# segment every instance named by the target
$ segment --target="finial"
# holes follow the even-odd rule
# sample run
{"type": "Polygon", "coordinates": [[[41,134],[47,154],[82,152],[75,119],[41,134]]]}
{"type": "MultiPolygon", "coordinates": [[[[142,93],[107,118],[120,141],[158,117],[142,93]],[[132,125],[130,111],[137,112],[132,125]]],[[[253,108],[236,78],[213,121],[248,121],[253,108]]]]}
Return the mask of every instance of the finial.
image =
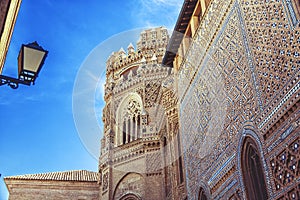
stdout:
{"type": "Polygon", "coordinates": [[[126,53],[124,49],[123,48],[122,46],[119,51],[119,53],[126,53]]]}
{"type": "Polygon", "coordinates": [[[132,43],[130,43],[127,48],[128,49],[134,49],[134,47],[132,43]]]}

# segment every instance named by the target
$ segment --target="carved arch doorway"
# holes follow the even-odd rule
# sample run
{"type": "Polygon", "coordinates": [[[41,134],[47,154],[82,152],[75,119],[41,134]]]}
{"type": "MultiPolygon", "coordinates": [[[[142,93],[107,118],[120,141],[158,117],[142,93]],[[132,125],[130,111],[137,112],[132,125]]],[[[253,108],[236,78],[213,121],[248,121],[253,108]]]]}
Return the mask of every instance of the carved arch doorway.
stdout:
{"type": "Polygon", "coordinates": [[[263,168],[261,157],[256,143],[251,137],[247,137],[244,139],[241,157],[241,163],[243,179],[246,191],[247,198],[253,200],[264,200],[268,199],[268,197],[265,178],[264,175],[265,174],[263,168]]]}
{"type": "Polygon", "coordinates": [[[198,199],[199,200],[207,200],[207,196],[205,194],[205,190],[204,192],[203,188],[200,188],[198,199]]]}

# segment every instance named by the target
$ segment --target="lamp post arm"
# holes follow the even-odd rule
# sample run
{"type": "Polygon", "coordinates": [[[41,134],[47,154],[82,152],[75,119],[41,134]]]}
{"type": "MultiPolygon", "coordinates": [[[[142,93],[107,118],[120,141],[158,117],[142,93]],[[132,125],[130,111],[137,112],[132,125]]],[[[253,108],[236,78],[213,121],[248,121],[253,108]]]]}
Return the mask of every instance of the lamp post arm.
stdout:
{"type": "Polygon", "coordinates": [[[25,81],[14,78],[2,75],[0,75],[0,86],[4,85],[8,85],[9,86],[13,89],[17,89],[20,83],[21,84],[22,84],[30,86],[31,83],[27,81],[25,81]]]}

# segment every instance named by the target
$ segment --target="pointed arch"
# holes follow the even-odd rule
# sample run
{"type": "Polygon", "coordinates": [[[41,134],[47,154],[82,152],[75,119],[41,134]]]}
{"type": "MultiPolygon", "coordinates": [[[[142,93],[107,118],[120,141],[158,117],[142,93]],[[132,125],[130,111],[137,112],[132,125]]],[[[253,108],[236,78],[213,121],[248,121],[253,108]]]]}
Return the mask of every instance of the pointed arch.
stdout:
{"type": "Polygon", "coordinates": [[[142,99],[139,94],[135,93],[130,93],[124,97],[121,102],[117,109],[116,116],[116,133],[115,142],[116,146],[122,145],[126,143],[128,143],[141,137],[141,113],[143,109],[143,103],[142,99]]]}
{"type": "Polygon", "coordinates": [[[240,180],[242,187],[243,192],[244,190],[244,198],[256,200],[261,200],[268,199],[267,179],[266,175],[267,176],[265,168],[266,168],[262,153],[261,143],[258,137],[255,132],[249,129],[244,130],[239,143],[238,158],[238,166],[240,174],[240,180]]]}
{"type": "Polygon", "coordinates": [[[113,199],[118,200],[116,199],[129,200],[141,200],[144,195],[145,187],[145,180],[143,176],[139,173],[131,172],[129,172],[122,177],[117,184],[113,193],[113,199]]]}
{"type": "Polygon", "coordinates": [[[200,184],[198,195],[198,196],[197,200],[206,200],[211,199],[210,189],[209,188],[206,183],[202,180],[201,180],[199,184],[200,184]]]}
{"type": "Polygon", "coordinates": [[[207,200],[208,199],[203,188],[201,187],[199,191],[198,198],[198,200],[207,200]]]}

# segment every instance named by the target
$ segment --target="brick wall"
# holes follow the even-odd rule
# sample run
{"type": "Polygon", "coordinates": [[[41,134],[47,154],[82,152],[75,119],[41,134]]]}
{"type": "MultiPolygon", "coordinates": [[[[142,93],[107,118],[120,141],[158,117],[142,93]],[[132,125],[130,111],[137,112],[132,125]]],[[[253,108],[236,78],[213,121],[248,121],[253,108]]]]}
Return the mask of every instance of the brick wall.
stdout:
{"type": "Polygon", "coordinates": [[[26,180],[5,180],[9,191],[9,200],[39,200],[43,199],[56,200],[70,199],[71,200],[81,200],[85,199],[94,200],[99,199],[99,187],[97,182],[87,182],[65,181],[48,181],[26,180]]]}

